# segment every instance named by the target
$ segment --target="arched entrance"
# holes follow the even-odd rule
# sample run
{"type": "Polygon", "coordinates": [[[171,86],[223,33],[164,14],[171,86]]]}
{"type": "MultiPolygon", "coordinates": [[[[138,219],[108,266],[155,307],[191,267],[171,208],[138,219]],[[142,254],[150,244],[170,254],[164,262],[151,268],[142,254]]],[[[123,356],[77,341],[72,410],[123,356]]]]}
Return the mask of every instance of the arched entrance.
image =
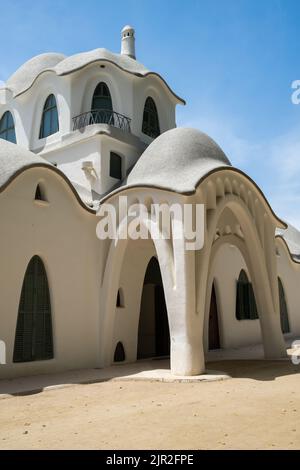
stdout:
{"type": "Polygon", "coordinates": [[[160,269],[157,259],[154,256],[150,261],[147,268],[144,280],[142,295],[138,334],[137,359],[143,359],[153,357],[162,357],[170,355],[170,336],[167,311],[160,269]]]}
{"type": "Polygon", "coordinates": [[[217,301],[215,287],[214,283],[213,282],[212,289],[210,306],[209,319],[209,350],[213,350],[221,348],[220,347],[220,342],[219,327],[218,314],[217,301]]]}

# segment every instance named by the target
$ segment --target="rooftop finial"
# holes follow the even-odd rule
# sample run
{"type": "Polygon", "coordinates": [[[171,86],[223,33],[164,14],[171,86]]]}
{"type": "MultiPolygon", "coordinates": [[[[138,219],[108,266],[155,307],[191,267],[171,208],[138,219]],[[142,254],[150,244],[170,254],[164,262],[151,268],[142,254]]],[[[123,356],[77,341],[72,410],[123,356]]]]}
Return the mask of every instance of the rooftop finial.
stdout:
{"type": "Polygon", "coordinates": [[[135,33],[134,28],[130,27],[132,26],[127,25],[122,29],[121,34],[121,54],[126,55],[134,59],[136,59],[135,52],[135,33]]]}

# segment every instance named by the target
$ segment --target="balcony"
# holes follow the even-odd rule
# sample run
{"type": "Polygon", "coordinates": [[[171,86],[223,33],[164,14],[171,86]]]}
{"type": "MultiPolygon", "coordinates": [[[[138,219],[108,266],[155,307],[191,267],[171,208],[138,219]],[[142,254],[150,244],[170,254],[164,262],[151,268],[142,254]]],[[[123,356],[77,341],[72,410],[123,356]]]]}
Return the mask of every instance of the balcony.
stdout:
{"type": "Polygon", "coordinates": [[[123,115],[112,110],[106,109],[96,109],[81,114],[73,118],[73,131],[77,130],[90,125],[95,124],[105,124],[113,126],[121,129],[127,132],[131,132],[130,123],[131,123],[131,119],[123,115]]]}

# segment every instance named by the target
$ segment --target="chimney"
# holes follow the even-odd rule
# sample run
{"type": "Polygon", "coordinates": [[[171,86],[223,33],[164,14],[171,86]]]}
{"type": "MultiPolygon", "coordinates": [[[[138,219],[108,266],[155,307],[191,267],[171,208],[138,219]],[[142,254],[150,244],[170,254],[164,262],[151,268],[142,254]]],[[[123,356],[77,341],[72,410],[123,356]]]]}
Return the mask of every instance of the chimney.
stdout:
{"type": "Polygon", "coordinates": [[[122,29],[121,34],[121,53],[122,55],[126,55],[134,59],[136,59],[135,52],[135,35],[134,37],[135,32],[133,28],[132,27],[127,25],[122,29]]]}

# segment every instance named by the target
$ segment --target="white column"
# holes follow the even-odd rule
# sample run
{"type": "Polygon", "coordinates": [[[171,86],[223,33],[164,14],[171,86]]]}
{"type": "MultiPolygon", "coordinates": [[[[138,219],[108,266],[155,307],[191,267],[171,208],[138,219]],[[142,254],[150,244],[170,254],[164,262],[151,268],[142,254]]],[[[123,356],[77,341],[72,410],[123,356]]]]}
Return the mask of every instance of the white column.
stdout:
{"type": "Polygon", "coordinates": [[[175,284],[173,292],[166,292],[167,302],[170,321],[171,347],[171,373],[174,375],[184,375],[182,376],[197,375],[203,373],[205,369],[204,357],[202,343],[202,332],[200,319],[196,312],[195,270],[195,251],[186,251],[184,240],[173,240],[174,254],[175,284]]]}

